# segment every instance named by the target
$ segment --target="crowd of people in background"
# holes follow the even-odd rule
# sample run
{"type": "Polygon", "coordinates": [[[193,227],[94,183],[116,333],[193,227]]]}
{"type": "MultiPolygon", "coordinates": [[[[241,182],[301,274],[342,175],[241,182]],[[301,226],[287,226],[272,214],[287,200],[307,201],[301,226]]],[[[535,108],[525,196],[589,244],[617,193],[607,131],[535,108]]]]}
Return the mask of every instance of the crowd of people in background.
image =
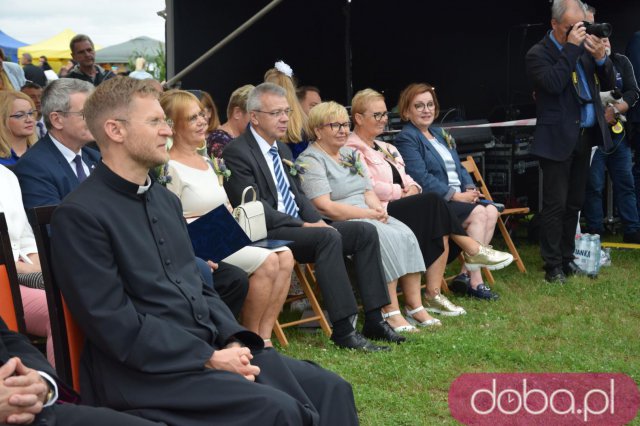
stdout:
{"type": "MultiPolygon", "coordinates": [[[[388,125],[390,112],[383,94],[369,87],[356,92],[349,109],[333,101],[324,101],[317,86],[297,86],[291,67],[281,60],[265,72],[263,81],[242,85],[231,93],[223,122],[211,95],[203,90],[166,89],[149,74],[141,57],[127,78],[97,66],[93,41],[81,33],[69,42],[73,61],[60,70],[60,79],[47,81],[48,59],[22,55],[21,66],[0,58],[0,207],[8,223],[29,334],[47,338],[46,355],[50,365],[55,361],[39,254],[24,209],[58,204],[51,228],[55,274],[70,309],[85,333],[82,388],[84,402],[132,413],[133,417],[105,409],[104,418],[119,424],[210,424],[213,417],[224,423],[358,424],[350,383],[318,366],[279,355],[270,338],[291,287],[293,263],[313,263],[323,306],[333,327],[330,339],[336,347],[376,353],[411,339],[412,334],[446,325],[449,318],[467,314],[462,297],[450,301],[443,288],[445,266],[461,255],[462,269],[449,285],[455,294],[495,302],[500,296],[484,282],[480,268],[501,269],[513,262],[513,256],[490,247],[500,211],[493,203],[480,203],[483,195],[461,163],[452,135],[436,123],[441,107],[433,85],[412,82],[400,93],[397,109],[404,126],[391,143],[380,140],[388,125]],[[263,207],[267,238],[290,242],[274,250],[247,246],[216,263],[195,257],[185,225],[223,205],[231,213],[247,187],[254,188],[263,207]],[[153,398],[158,388],[180,389],[170,397],[153,398]],[[357,292],[363,313],[359,330],[357,292]]],[[[540,112],[533,149],[545,170],[542,248],[547,282],[558,283],[582,272],[573,261],[573,239],[578,212],[583,206],[589,231],[603,233],[601,200],[604,167],[610,171],[627,242],[640,243],[638,184],[639,99],[640,31],[634,35],[626,56],[614,52],[608,40],[586,34],[582,21],[594,21],[593,11],[578,0],[555,0],[552,9],[552,31],[526,55],[540,112]],[[579,69],[578,89],[589,101],[570,108],[578,120],[571,129],[543,112],[561,96],[573,97],[569,66],[565,86],[555,91],[548,77],[558,54],[572,58],[587,57],[579,69]],[[599,91],[620,91],[622,101],[595,102],[599,91]],[[558,127],[576,141],[575,147],[557,142],[558,127]],[[605,146],[595,150],[589,171],[590,144],[605,146]],[[575,187],[588,187],[587,200],[575,187]],[[635,176],[630,166],[635,147],[635,176]]],[[[31,379],[42,409],[57,400],[60,383],[50,368],[35,367],[50,373],[31,379]]],[[[8,407],[0,400],[0,422],[34,419],[39,413],[8,407]]],[[[72,424],[96,413],[57,409],[56,415],[72,424]]],[[[18,375],[31,373],[27,367],[3,360],[18,375]]],[[[1,322],[2,339],[14,339],[1,322]]]]}

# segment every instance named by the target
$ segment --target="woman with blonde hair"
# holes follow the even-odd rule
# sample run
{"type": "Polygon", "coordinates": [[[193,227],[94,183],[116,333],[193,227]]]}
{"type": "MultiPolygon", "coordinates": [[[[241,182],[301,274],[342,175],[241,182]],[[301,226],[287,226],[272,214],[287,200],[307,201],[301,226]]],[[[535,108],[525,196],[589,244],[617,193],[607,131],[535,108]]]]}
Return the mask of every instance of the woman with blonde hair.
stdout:
{"type": "Polygon", "coordinates": [[[334,102],[323,102],[311,109],[307,125],[308,136],[314,141],[300,156],[300,161],[308,166],[301,184],[305,193],[323,217],[332,220],[350,220],[365,221],[374,225],[378,231],[382,263],[391,303],[383,308],[383,317],[396,332],[409,331],[417,331],[400,313],[396,289],[399,283],[404,292],[407,309],[414,312],[410,320],[423,328],[442,325],[439,320],[431,317],[421,306],[421,273],[426,270],[419,244],[411,229],[388,214],[373,190],[366,168],[359,154],[354,150],[345,146],[349,132],[349,117],[345,108],[334,102]]]}
{"type": "Polygon", "coordinates": [[[249,122],[249,114],[247,110],[247,100],[249,92],[255,87],[252,85],[248,84],[234,90],[231,95],[227,107],[227,121],[223,124],[214,130],[207,136],[206,141],[208,155],[211,157],[221,158],[224,147],[232,140],[240,136],[246,129],[249,122]]]}
{"type": "Polygon", "coordinates": [[[503,268],[512,262],[513,256],[507,253],[496,251],[479,243],[467,235],[458,218],[439,194],[425,191],[413,178],[406,173],[404,160],[393,145],[376,139],[385,129],[388,119],[388,112],[383,95],[372,89],[365,89],[358,92],[352,100],[351,114],[355,125],[354,130],[348,138],[347,145],[359,151],[367,166],[371,178],[374,191],[389,213],[412,229],[419,242],[427,269],[427,279],[425,307],[428,311],[446,315],[454,315],[458,312],[441,292],[442,277],[447,263],[447,253],[450,260],[455,258],[459,252],[458,246],[463,249],[465,261],[468,269],[478,269],[483,266],[493,270],[503,268]],[[449,244],[450,238],[458,245],[450,249],[449,244]]]}
{"type": "Polygon", "coordinates": [[[296,85],[293,79],[293,72],[290,66],[282,61],[277,61],[274,68],[268,70],[264,76],[264,81],[276,84],[285,89],[287,101],[291,110],[287,127],[287,131],[284,138],[281,142],[287,143],[292,152],[294,161],[299,154],[307,148],[308,144],[304,132],[307,118],[297,97],[296,90],[296,85]]]}
{"type": "MultiPolygon", "coordinates": [[[[175,193],[180,199],[183,207],[183,213],[188,222],[224,204],[230,209],[228,198],[222,184],[223,175],[219,174],[220,167],[214,167],[212,160],[198,154],[197,150],[203,143],[207,123],[202,105],[194,95],[188,92],[179,90],[171,90],[161,95],[160,103],[168,118],[173,121],[173,144],[169,152],[170,156],[167,175],[165,181],[168,189],[175,193]]],[[[243,326],[263,337],[266,346],[271,346],[271,339],[272,330],[288,293],[294,262],[292,252],[287,247],[271,250],[248,246],[222,260],[242,269],[249,275],[249,289],[241,314],[243,326]]]]}
{"type": "Polygon", "coordinates": [[[0,164],[7,166],[13,166],[27,150],[31,146],[38,140],[35,131],[37,113],[32,99],[24,93],[15,91],[0,91],[0,119],[2,123],[0,127],[0,164]]]}

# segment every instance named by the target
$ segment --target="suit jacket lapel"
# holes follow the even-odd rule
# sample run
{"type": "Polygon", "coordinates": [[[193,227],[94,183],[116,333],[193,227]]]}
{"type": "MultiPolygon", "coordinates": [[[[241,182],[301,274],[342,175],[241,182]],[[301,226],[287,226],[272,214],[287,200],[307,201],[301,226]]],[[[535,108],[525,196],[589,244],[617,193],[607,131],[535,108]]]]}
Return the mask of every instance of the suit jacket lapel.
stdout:
{"type": "MultiPolygon", "coordinates": [[[[420,139],[425,147],[433,156],[438,162],[438,163],[444,172],[447,173],[446,168],[444,161],[440,155],[437,151],[432,145],[431,143],[419,129],[415,128],[414,130],[418,135],[420,139]]],[[[435,130],[430,130],[431,134],[438,140],[435,130]]]]}
{"type": "Polygon", "coordinates": [[[61,171],[70,181],[72,189],[74,189],[79,185],[78,178],[65,158],[55,145],[48,134],[40,143],[44,143],[49,150],[52,156],[55,158],[59,165],[59,168],[61,171]]]}
{"type": "Polygon", "coordinates": [[[278,194],[277,189],[269,168],[257,142],[248,128],[245,132],[251,152],[259,167],[267,183],[269,189],[272,195],[276,201],[277,206],[278,194]]]}
{"type": "Polygon", "coordinates": [[[93,173],[93,169],[94,171],[96,165],[94,159],[90,156],[89,155],[86,148],[82,148],[81,152],[83,161],[88,166],[90,174],[93,173]]]}

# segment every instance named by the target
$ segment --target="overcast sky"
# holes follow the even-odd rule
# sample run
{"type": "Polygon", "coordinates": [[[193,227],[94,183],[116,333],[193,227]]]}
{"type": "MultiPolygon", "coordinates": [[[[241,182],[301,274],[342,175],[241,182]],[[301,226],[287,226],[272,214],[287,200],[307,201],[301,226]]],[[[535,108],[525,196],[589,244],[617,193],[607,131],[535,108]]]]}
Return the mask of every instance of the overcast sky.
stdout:
{"type": "Polygon", "coordinates": [[[146,36],[165,42],[164,20],[155,13],[165,8],[165,0],[81,0],[0,0],[0,29],[11,37],[28,44],[33,44],[49,38],[68,28],[77,33],[84,33],[90,36],[95,43],[104,47],[120,43],[139,36],[146,36]]]}

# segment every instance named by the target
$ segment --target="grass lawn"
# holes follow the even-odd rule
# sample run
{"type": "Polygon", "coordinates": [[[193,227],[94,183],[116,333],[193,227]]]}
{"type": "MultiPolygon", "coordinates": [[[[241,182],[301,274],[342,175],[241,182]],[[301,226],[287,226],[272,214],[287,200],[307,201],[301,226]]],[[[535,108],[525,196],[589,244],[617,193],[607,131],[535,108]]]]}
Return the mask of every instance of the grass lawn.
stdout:
{"type": "MultiPolygon", "coordinates": [[[[640,250],[612,250],[612,266],[602,269],[598,279],[572,278],[564,285],[551,285],[544,282],[538,246],[516,241],[529,272],[522,275],[514,264],[503,270],[495,272],[496,284],[493,288],[502,296],[498,302],[487,302],[451,296],[452,300],[466,309],[468,314],[462,317],[442,319],[443,326],[436,330],[411,335],[410,340],[387,353],[363,354],[337,349],[320,333],[307,333],[287,328],[290,346],[279,351],[292,357],[312,360],[339,374],[352,383],[362,425],[415,425],[458,424],[449,413],[447,402],[449,386],[460,374],[472,372],[623,372],[640,384],[640,250]]],[[[640,416],[632,424],[640,425],[640,416]]]]}

